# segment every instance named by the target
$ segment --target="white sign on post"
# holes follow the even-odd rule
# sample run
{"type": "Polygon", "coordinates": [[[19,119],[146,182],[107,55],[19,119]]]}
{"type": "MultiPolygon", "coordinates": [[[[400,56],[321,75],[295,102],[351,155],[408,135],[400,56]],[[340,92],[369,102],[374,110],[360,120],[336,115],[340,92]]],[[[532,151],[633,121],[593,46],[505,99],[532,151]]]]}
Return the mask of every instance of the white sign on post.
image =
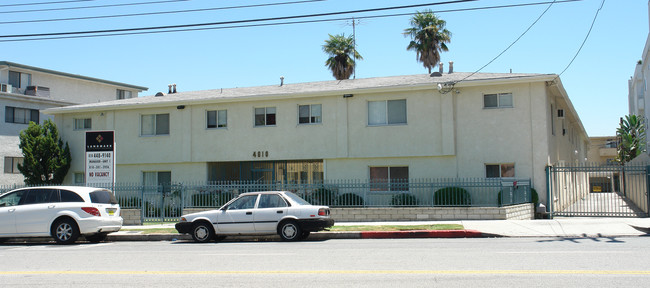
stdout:
{"type": "Polygon", "coordinates": [[[114,176],[114,168],[115,164],[114,157],[115,152],[114,131],[88,131],[86,134],[86,167],[85,178],[87,186],[113,184],[115,179],[114,176]]]}

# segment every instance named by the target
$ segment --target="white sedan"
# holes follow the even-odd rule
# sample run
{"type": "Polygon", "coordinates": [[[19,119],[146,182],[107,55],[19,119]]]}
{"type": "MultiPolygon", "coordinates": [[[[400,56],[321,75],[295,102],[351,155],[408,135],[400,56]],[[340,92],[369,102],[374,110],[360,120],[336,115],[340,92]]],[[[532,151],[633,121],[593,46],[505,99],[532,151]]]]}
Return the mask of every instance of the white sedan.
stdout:
{"type": "Polygon", "coordinates": [[[119,231],[123,223],[118,202],[110,190],[89,187],[63,186],[47,186],[16,189],[0,195],[0,242],[9,238],[36,237],[52,237],[58,244],[70,244],[75,242],[79,236],[84,236],[86,240],[93,242],[103,241],[109,233],[119,231]]]}
{"type": "Polygon", "coordinates": [[[175,227],[178,232],[182,234],[190,233],[196,242],[206,242],[223,239],[228,235],[266,235],[279,234],[283,240],[290,241],[305,239],[312,232],[321,231],[334,225],[334,220],[330,218],[330,209],[326,206],[316,206],[312,205],[292,192],[282,191],[269,191],[265,192],[256,192],[244,193],[229,202],[219,209],[183,215],[175,227]]]}

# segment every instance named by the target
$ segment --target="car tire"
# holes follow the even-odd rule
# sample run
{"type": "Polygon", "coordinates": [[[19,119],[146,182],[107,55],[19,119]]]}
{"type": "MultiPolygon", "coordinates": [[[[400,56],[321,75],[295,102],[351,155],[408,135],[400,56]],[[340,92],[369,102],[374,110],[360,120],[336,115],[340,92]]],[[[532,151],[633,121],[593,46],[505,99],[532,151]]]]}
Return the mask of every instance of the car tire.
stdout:
{"type": "Polygon", "coordinates": [[[294,241],[299,240],[302,234],[301,228],[299,226],[296,221],[285,221],[280,224],[278,231],[278,233],[282,239],[282,240],[287,241],[294,241]]]}
{"type": "Polygon", "coordinates": [[[80,235],[79,229],[75,221],[71,219],[61,219],[56,221],[52,227],[52,231],[51,232],[52,236],[57,243],[57,244],[61,244],[65,245],[74,243],[80,235]]]}
{"type": "Polygon", "coordinates": [[[85,239],[90,242],[94,243],[98,243],[104,241],[107,237],[108,233],[98,233],[96,234],[85,236],[85,239]]]}
{"type": "Polygon", "coordinates": [[[215,237],[215,234],[213,228],[211,224],[203,221],[202,221],[195,223],[193,226],[191,235],[195,242],[204,243],[212,241],[215,237]]]}

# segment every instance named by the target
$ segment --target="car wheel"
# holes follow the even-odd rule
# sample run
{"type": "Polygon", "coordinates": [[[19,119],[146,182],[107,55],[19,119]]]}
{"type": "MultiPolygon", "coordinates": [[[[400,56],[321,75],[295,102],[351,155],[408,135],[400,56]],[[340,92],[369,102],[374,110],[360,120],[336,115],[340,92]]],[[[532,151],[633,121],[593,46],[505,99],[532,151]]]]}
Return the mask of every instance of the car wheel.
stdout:
{"type": "Polygon", "coordinates": [[[192,231],[192,237],[196,242],[203,243],[210,242],[215,236],[212,225],[206,222],[201,221],[195,224],[194,225],[192,231]]]}
{"type": "Polygon", "coordinates": [[[286,241],[294,241],[299,239],[302,234],[302,232],[300,228],[296,222],[294,221],[286,221],[281,224],[279,228],[279,234],[282,239],[286,241]]]}
{"type": "Polygon", "coordinates": [[[108,233],[97,233],[97,234],[85,236],[85,239],[90,242],[94,243],[98,243],[104,241],[107,237],[108,233]]]}
{"type": "Polygon", "coordinates": [[[70,219],[62,219],[56,221],[52,228],[51,233],[55,241],[59,244],[71,244],[75,242],[80,235],[79,229],[75,221],[70,219]]]}

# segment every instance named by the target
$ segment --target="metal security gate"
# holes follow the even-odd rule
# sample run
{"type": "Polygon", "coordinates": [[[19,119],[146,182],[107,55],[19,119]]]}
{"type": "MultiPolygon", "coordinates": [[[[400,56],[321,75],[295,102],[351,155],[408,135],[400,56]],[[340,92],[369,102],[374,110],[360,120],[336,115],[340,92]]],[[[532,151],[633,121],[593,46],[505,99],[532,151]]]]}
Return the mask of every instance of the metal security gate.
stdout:
{"type": "Polygon", "coordinates": [[[157,186],[144,186],[143,188],[142,197],[143,201],[141,210],[143,222],[176,222],[182,213],[182,187],[175,185],[159,185],[157,186]]]}
{"type": "Polygon", "coordinates": [[[614,165],[589,166],[585,165],[556,165],[547,167],[548,195],[548,205],[551,216],[611,217],[648,217],[648,209],[650,205],[648,197],[648,190],[650,165],[630,165],[626,166],[614,165]]]}

